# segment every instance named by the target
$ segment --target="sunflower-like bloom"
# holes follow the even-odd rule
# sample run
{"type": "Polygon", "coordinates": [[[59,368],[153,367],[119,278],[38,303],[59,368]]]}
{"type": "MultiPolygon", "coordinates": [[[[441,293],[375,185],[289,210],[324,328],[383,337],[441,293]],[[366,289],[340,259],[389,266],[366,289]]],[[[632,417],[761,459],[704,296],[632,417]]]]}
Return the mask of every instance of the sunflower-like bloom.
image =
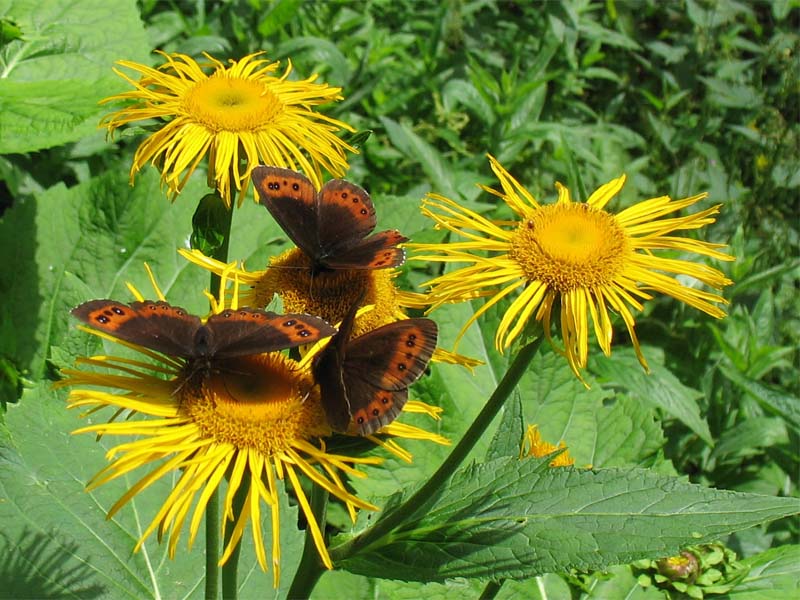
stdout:
{"type": "Polygon", "coordinates": [[[551,461],[549,466],[556,467],[570,466],[574,465],[574,460],[570,455],[563,440],[556,446],[542,439],[537,425],[530,425],[526,432],[520,452],[520,458],[527,457],[534,457],[539,458],[553,453],[561,449],[565,450],[551,461]]]}
{"type": "Polygon", "coordinates": [[[340,130],[354,131],[349,125],[315,112],[312,107],[341,99],[340,88],[314,83],[316,75],[302,81],[290,81],[291,62],[280,77],[275,75],[280,63],[257,58],[261,53],[251,54],[238,61],[230,60],[230,67],[206,54],[208,62],[200,64],[187,55],[160,53],[166,62],[156,69],[130,61],[118,61],[120,65],[141,74],[138,82],[116,68],[116,73],[136,89],[106,98],[101,102],[134,101],[130,105],[104,117],[100,123],[111,133],[125,124],[150,119],[160,119],[165,123],[138,147],[131,170],[131,181],[147,162],[157,163],[162,173],[162,178],[172,200],[178,195],[202,159],[209,155],[208,180],[230,207],[233,189],[240,190],[239,205],[249,186],[251,169],[261,163],[301,170],[319,187],[321,183],[321,168],[341,177],[347,170],[346,152],[356,150],[335,135],[340,130]]]}
{"type": "MultiPolygon", "coordinates": [[[[279,480],[288,481],[306,518],[323,565],[333,568],[323,538],[300,481],[301,474],[343,502],[354,520],[356,509],[378,509],[347,491],[340,473],[364,478],[357,465],[380,464],[380,458],[344,456],[328,452],[322,438],[331,434],[311,371],[312,352],[298,362],[279,352],[233,358],[212,366],[201,376],[182,359],[170,357],[92,329],[81,328],[103,338],[120,343],[142,354],[142,360],[105,356],[78,358],[74,369],[67,369],[60,385],[71,386],[67,405],[93,414],[102,409],[113,410],[108,422],[85,426],[73,432],[129,438],[109,451],[110,463],[92,478],[87,487],[89,491],[142,467],[148,470],[108,511],[109,518],[160,478],[180,474],[174,487],[136,545],[137,551],[153,531],[169,538],[169,554],[173,557],[187,518],[191,548],[211,494],[227,479],[227,489],[223,500],[224,528],[234,527],[219,564],[225,563],[239,542],[249,521],[260,568],[269,569],[261,528],[262,501],[270,509],[273,534],[271,559],[276,586],[280,571],[279,518],[279,480]],[[240,489],[247,495],[240,511],[236,512],[233,499],[240,489]]],[[[223,310],[224,302],[214,302],[214,313],[223,310]]],[[[404,451],[387,444],[398,455],[404,451]]],[[[164,299],[154,282],[158,298],[164,299]]],[[[416,437],[413,431],[404,437],[416,437]]]]}
{"type": "MultiPolygon", "coordinates": [[[[353,304],[361,300],[362,305],[372,305],[373,309],[357,317],[352,336],[357,337],[384,325],[407,318],[406,309],[425,307],[419,300],[420,295],[403,291],[395,286],[394,280],[399,272],[394,269],[352,270],[333,270],[313,274],[311,260],[299,248],[292,248],[271,259],[268,268],[264,270],[249,271],[242,267],[233,269],[231,273],[239,282],[248,287],[241,292],[237,302],[246,306],[265,307],[271,303],[276,294],[281,298],[284,312],[306,313],[318,316],[331,323],[340,323],[353,304]]],[[[196,250],[178,249],[179,254],[191,262],[220,276],[229,266],[196,250]]],[[[433,357],[433,361],[464,366],[471,369],[482,362],[437,347],[433,357]]]]}
{"type": "Polygon", "coordinates": [[[726,314],[716,303],[727,303],[721,296],[682,284],[676,276],[689,276],[717,291],[732,282],[719,271],[704,264],[653,254],[660,250],[691,253],[726,261],[734,258],[718,250],[726,246],[672,235],[676,231],[697,229],[714,222],[719,204],[687,216],[664,217],[688,207],[707,197],[706,192],[676,201],[667,196],[642,201],[614,215],[604,207],[624,186],[624,175],[598,188],[585,202],[573,202],[567,189],[557,182],[558,202],[546,205],[541,204],[490,155],[491,167],[501,183],[502,192],[482,185],[482,189],[504,200],[518,217],[512,221],[491,220],[440,195],[430,193],[423,201],[422,212],[436,222],[436,228],[445,228],[468,241],[406,245],[418,252],[414,260],[469,264],[428,281],[430,310],[447,303],[463,301],[482,296],[489,298],[462,327],[461,336],[476,319],[504,298],[514,298],[500,321],[495,338],[496,349],[503,351],[519,336],[530,319],[541,322],[548,340],[554,307],[558,307],[565,356],[577,377],[588,362],[589,317],[600,347],[606,356],[611,353],[612,327],[609,309],[622,317],[642,367],[648,368],[635,333],[635,319],[631,309],[642,310],[642,300],[652,299],[651,291],[663,293],[719,319],[726,314]]]}

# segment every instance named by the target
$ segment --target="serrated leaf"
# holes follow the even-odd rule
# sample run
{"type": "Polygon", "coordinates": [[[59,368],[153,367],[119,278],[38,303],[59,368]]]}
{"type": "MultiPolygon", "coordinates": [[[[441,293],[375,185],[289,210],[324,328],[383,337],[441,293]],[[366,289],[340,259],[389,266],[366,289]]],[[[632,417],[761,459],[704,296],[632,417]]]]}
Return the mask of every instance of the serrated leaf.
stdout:
{"type": "Polygon", "coordinates": [[[505,458],[468,467],[458,472],[438,497],[420,509],[421,516],[358,554],[342,561],[341,566],[355,573],[374,575],[382,572],[387,578],[421,581],[440,581],[452,577],[526,578],[549,572],[561,572],[571,569],[598,569],[639,559],[673,555],[687,543],[700,543],[800,511],[800,501],[793,498],[778,498],[710,489],[640,469],[610,469],[596,472],[570,468],[543,468],[542,461],[505,458]]]}
{"type": "Polygon", "coordinates": [[[506,402],[503,410],[498,428],[486,453],[486,461],[502,457],[519,457],[525,426],[521,396],[517,389],[506,402]]]}
{"type": "Polygon", "coordinates": [[[608,358],[597,354],[590,368],[598,376],[598,380],[607,387],[620,387],[626,390],[631,397],[659,408],[680,421],[709,445],[714,445],[707,422],[702,418],[697,400],[702,397],[702,393],[684,385],[667,369],[663,366],[659,356],[654,356],[654,350],[647,348],[643,349],[650,367],[650,374],[644,372],[634,354],[629,348],[615,350],[612,357],[608,358]]]}
{"type": "MultiPolygon", "coordinates": [[[[37,196],[36,202],[18,202],[4,214],[0,226],[0,255],[15,257],[15,268],[0,271],[0,283],[9,306],[19,307],[8,314],[17,337],[14,359],[20,367],[26,369],[32,379],[40,379],[45,372],[47,351],[50,344],[60,345],[68,330],[70,310],[79,303],[94,298],[113,298],[125,301],[132,299],[125,285],[130,280],[144,293],[152,292],[143,264],[144,260],[149,263],[166,294],[178,283],[189,264],[176,254],[177,247],[184,247],[191,229],[190,222],[194,205],[190,200],[195,186],[186,190],[180,200],[170,205],[159,189],[158,178],[151,169],[139,175],[135,188],[129,185],[127,174],[112,172],[69,189],[62,185],[56,186],[37,196]]],[[[207,302],[201,293],[209,276],[192,266],[185,284],[194,289],[189,308],[206,311],[207,302]]],[[[179,297],[172,300],[178,304],[185,301],[179,297]]]]}
{"type": "Polygon", "coordinates": [[[125,88],[126,83],[112,72],[115,60],[128,59],[145,62],[150,49],[134,0],[127,0],[111,3],[100,0],[60,0],[42,3],[31,0],[13,0],[4,7],[6,17],[12,19],[21,31],[21,37],[4,46],[0,55],[0,132],[0,153],[20,153],[46,148],[76,140],[95,131],[101,115],[108,109],[98,106],[98,101],[125,88]]]}

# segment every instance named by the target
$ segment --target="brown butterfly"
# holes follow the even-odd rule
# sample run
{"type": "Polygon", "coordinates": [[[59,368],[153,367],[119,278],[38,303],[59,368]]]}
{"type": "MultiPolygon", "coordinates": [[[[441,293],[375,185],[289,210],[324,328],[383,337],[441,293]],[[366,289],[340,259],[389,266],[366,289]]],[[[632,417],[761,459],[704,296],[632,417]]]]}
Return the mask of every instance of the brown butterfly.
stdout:
{"type": "Polygon", "coordinates": [[[335,329],[322,319],[302,314],[280,314],[249,308],[229,309],[210,316],[204,324],[199,317],[190,314],[185,310],[162,301],[133,302],[127,305],[113,300],[102,299],[85,302],[71,311],[74,316],[97,329],[124,341],[130,342],[164,354],[189,360],[206,362],[274,351],[314,342],[335,333],[335,329]]]}
{"type": "Polygon", "coordinates": [[[374,206],[367,192],[359,186],[341,179],[328,181],[318,193],[311,181],[300,173],[287,169],[260,165],[252,171],[252,179],[262,203],[290,238],[313,262],[312,272],[316,273],[322,270],[377,269],[397,267],[405,261],[405,252],[396,246],[408,239],[395,230],[387,230],[369,236],[377,224],[374,206]]]}
{"type": "Polygon", "coordinates": [[[349,341],[358,306],[354,305],[345,317],[338,331],[315,361],[313,371],[321,392],[322,404],[332,430],[343,432],[351,431],[366,436],[391,423],[401,411],[407,400],[409,386],[423,374],[436,346],[438,330],[435,322],[426,318],[406,319],[385,325],[349,341]]]}

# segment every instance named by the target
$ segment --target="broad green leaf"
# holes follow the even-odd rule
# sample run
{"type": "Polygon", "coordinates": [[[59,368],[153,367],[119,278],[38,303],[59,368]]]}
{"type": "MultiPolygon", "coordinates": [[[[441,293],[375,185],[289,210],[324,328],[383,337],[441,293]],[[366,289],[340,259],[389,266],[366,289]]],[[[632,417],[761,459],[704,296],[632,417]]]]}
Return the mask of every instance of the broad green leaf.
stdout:
{"type": "Polygon", "coordinates": [[[744,564],[750,567],[750,571],[745,579],[727,595],[732,600],[760,600],[766,598],[792,598],[800,595],[800,545],[787,545],[774,548],[743,560],[744,564]]]}
{"type": "Polygon", "coordinates": [[[44,374],[49,344],[61,345],[70,323],[69,311],[80,302],[95,298],[112,298],[122,301],[134,300],[124,284],[130,280],[147,296],[152,297],[152,290],[142,263],[146,261],[151,266],[163,290],[171,301],[202,313],[207,310],[207,301],[201,294],[209,278],[177,255],[176,248],[185,247],[191,228],[191,217],[198,195],[189,187],[176,203],[170,204],[159,190],[158,178],[150,169],[140,175],[134,188],[129,185],[127,174],[112,172],[69,189],[60,184],[39,195],[35,202],[19,202],[4,214],[0,226],[0,254],[15,258],[15,269],[0,271],[0,287],[5,290],[6,302],[0,310],[12,325],[16,336],[15,361],[36,380],[44,374]],[[172,293],[175,286],[181,289],[179,294],[172,293]]]}
{"type": "MultiPolygon", "coordinates": [[[[1,589],[11,597],[202,598],[204,581],[204,532],[202,524],[193,549],[187,549],[188,529],[184,530],[174,559],[168,559],[166,543],[159,545],[155,535],[151,536],[140,551],[134,554],[133,548],[169,493],[179,474],[169,474],[136,496],[108,522],[105,511],[146,471],[135,471],[133,475],[110,482],[89,493],[83,487],[106,463],[105,453],[123,439],[106,436],[98,442],[92,434],[71,435],[71,431],[88,423],[79,418],[79,411],[66,411],[63,393],[54,394],[46,382],[28,393],[22,402],[9,412],[8,421],[13,443],[0,446],[0,519],[3,524],[0,546],[8,549],[6,556],[14,556],[20,570],[2,572],[14,576],[9,580],[0,579],[1,589]]],[[[283,493],[281,497],[281,536],[284,597],[302,549],[303,535],[297,528],[297,508],[290,507],[283,493]]],[[[245,593],[262,596],[272,593],[272,573],[264,574],[256,564],[248,525],[239,570],[240,589],[245,593]]],[[[267,549],[271,547],[271,522],[267,510],[261,522],[267,549]]]]}
{"type": "Polygon", "coordinates": [[[111,71],[115,61],[125,59],[146,62],[150,49],[134,0],[124,0],[111,3],[100,0],[56,0],[42,3],[31,0],[11,0],[3,3],[1,12],[19,27],[22,36],[3,46],[0,56],[0,153],[21,153],[50,147],[76,140],[94,131],[102,114],[108,112],[108,108],[98,106],[98,100],[124,90],[127,84],[111,71]]]}
{"type": "Polygon", "coordinates": [[[597,440],[592,456],[588,462],[595,467],[613,467],[641,465],[652,459],[665,444],[666,440],[662,428],[653,408],[626,395],[616,395],[613,406],[606,406],[596,413],[597,421],[597,440]]]}
{"type": "Polygon", "coordinates": [[[522,578],[574,568],[580,570],[599,569],[636,560],[675,554],[684,544],[711,541],[732,532],[800,512],[799,500],[710,489],[640,469],[613,469],[597,471],[569,468],[543,468],[542,461],[509,458],[473,465],[458,472],[439,495],[419,510],[419,517],[357,555],[342,561],[342,566],[352,572],[368,575],[383,573],[387,578],[422,581],[441,581],[453,577],[505,577],[522,578]]]}
{"type": "Polygon", "coordinates": [[[650,373],[645,373],[631,349],[616,349],[610,359],[597,353],[591,367],[603,386],[625,389],[631,397],[661,409],[683,423],[709,445],[714,445],[707,422],[701,417],[698,401],[702,393],[684,385],[667,369],[662,364],[660,354],[656,356],[654,350],[647,348],[643,349],[650,367],[650,373]]]}

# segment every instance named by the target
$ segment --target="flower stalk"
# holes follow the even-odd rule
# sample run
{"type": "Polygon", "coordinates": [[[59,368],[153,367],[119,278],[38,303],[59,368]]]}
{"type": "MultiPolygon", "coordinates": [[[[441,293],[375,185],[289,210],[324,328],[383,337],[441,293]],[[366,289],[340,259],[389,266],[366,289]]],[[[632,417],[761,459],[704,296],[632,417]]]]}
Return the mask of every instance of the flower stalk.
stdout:
{"type": "Polygon", "coordinates": [[[335,562],[340,562],[363,551],[376,544],[385,536],[402,524],[412,518],[427,502],[450,478],[464,461],[505,403],[538,351],[542,341],[542,336],[522,347],[482,410],[439,468],[422,487],[396,509],[376,522],[376,524],[358,536],[340,545],[330,549],[331,559],[335,562]]]}

